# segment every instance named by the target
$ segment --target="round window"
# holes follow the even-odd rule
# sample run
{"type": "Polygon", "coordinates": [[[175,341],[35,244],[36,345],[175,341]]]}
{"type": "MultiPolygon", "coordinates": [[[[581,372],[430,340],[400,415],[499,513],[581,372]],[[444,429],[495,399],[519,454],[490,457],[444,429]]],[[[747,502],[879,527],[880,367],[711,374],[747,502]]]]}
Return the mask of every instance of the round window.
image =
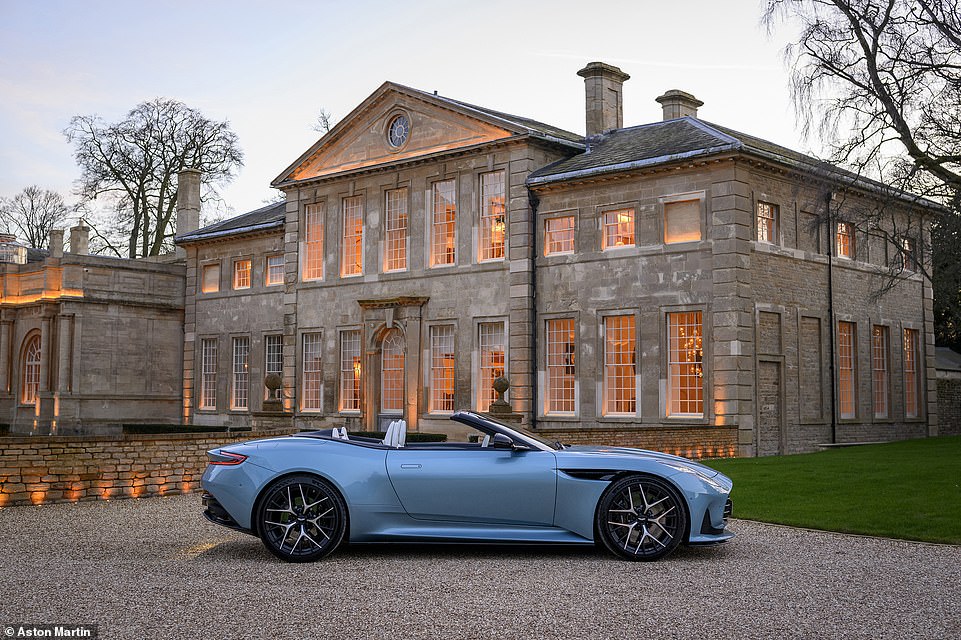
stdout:
{"type": "Polygon", "coordinates": [[[389,144],[393,147],[398,148],[404,145],[407,141],[410,128],[410,124],[406,115],[398,115],[391,120],[388,129],[388,138],[389,144]]]}

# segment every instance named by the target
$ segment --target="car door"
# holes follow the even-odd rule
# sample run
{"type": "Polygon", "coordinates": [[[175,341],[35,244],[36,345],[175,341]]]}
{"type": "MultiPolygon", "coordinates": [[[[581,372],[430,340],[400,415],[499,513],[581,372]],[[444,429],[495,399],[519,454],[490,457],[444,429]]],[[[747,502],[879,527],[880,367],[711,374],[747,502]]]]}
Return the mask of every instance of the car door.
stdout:
{"type": "Polygon", "coordinates": [[[396,492],[407,513],[413,518],[425,520],[548,526],[553,524],[556,487],[556,461],[553,453],[546,451],[514,451],[501,449],[479,448],[469,450],[447,449],[402,449],[389,450],[387,457],[388,474],[396,492]]]}

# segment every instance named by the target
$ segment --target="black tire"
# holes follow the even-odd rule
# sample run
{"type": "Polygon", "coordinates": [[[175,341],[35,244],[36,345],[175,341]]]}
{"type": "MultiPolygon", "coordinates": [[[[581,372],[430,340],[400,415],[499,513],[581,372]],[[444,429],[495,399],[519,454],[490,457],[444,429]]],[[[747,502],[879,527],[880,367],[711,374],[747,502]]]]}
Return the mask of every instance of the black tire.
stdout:
{"type": "Polygon", "coordinates": [[[669,555],[683,540],[686,530],[688,518],[683,498],[672,484],[657,477],[633,475],[614,482],[604,493],[599,501],[596,516],[596,528],[600,542],[611,552],[620,557],[637,561],[653,561],[669,555]]]}
{"type": "Polygon", "coordinates": [[[266,548],[277,557],[289,562],[308,562],[318,560],[333,552],[342,542],[346,528],[347,510],[339,494],[325,481],[315,476],[298,475],[283,479],[267,489],[260,500],[256,516],[257,530],[266,548]]]}

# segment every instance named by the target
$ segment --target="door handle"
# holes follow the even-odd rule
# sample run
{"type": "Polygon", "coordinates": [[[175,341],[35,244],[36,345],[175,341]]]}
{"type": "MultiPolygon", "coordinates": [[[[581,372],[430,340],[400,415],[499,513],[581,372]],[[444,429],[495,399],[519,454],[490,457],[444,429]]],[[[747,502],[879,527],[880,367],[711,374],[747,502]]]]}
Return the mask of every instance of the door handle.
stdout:
{"type": "Polygon", "coordinates": [[[420,469],[422,465],[420,464],[402,464],[400,465],[402,469],[420,469]]]}

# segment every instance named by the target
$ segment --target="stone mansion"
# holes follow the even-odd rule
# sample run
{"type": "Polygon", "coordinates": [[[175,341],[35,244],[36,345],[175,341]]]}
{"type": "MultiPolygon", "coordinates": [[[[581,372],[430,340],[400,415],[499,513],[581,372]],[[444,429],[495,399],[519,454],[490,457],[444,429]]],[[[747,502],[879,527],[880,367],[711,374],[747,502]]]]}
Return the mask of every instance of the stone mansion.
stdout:
{"type": "MultiPolygon", "coordinates": [[[[181,359],[175,406],[150,410],[162,418],[197,425],[347,427],[349,431],[374,430],[401,416],[413,430],[445,431],[452,411],[469,408],[485,412],[496,396],[491,383],[502,374],[510,380],[508,399],[526,427],[572,443],[602,440],[695,455],[764,455],[812,450],[819,443],[894,439],[937,434],[931,286],[913,267],[926,241],[934,206],[867,180],[829,173],[812,158],[699,118],[697,98],[676,89],[658,96],[664,119],[649,124],[622,126],[622,84],[630,78],[618,68],[594,61],[578,72],[586,88],[586,136],[524,118],[386,82],[273,180],[286,200],[198,230],[191,222],[199,210],[199,175],[181,173],[179,251],[185,254],[181,359]],[[852,211],[881,207],[922,222],[893,241],[860,226],[852,211]],[[878,298],[878,283],[897,260],[903,261],[892,290],[878,298]],[[264,386],[267,374],[277,374],[279,389],[264,386]]],[[[5,296],[0,351],[10,365],[0,411],[24,405],[25,367],[46,357],[46,372],[67,361],[62,341],[77,337],[59,324],[60,310],[33,314],[54,319],[46,334],[16,319],[5,296]],[[23,341],[38,335],[38,351],[23,341]]],[[[56,379],[61,404],[79,390],[56,379]]],[[[167,277],[176,266],[163,265],[143,277],[167,277]]]]}

